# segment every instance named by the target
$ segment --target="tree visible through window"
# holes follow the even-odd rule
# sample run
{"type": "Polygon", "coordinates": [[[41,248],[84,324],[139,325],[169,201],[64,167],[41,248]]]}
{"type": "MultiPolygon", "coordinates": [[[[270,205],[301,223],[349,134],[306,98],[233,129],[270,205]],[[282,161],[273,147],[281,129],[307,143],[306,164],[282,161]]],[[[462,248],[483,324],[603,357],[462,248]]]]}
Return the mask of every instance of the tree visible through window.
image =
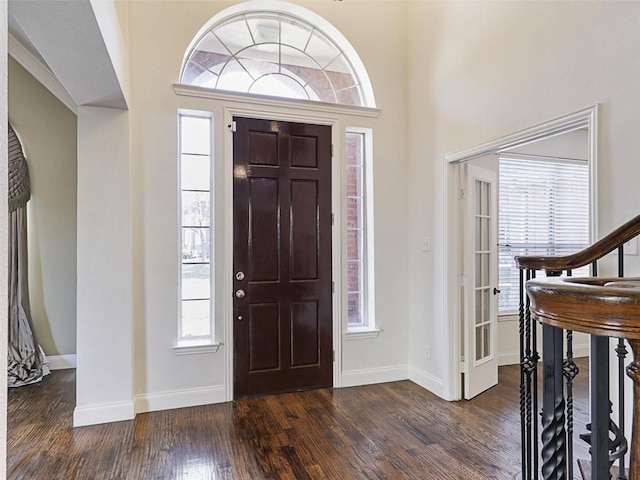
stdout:
{"type": "MultiPolygon", "coordinates": [[[[512,159],[505,155],[499,159],[499,290],[499,311],[503,313],[517,311],[519,306],[519,272],[515,267],[514,256],[557,256],[575,253],[589,245],[589,170],[587,161],[536,157],[525,158],[521,156],[512,159]]],[[[573,272],[577,276],[588,274],[588,266],[573,272]]]]}

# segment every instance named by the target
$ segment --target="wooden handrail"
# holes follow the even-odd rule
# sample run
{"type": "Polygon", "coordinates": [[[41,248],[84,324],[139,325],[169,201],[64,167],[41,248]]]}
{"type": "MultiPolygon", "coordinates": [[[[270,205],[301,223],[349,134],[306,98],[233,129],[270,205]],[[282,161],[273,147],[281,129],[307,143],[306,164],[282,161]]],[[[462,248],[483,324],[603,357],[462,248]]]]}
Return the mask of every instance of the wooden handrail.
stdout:
{"type": "Polygon", "coordinates": [[[640,215],[638,215],[600,240],[581,251],[571,255],[563,256],[516,256],[515,261],[517,268],[524,269],[554,271],[571,270],[590,264],[606,255],[622,245],[640,234],[640,215]]]}
{"type": "Polygon", "coordinates": [[[546,278],[527,281],[526,289],[531,302],[531,312],[541,323],[577,332],[610,337],[640,340],[640,278],[613,278],[591,277],[584,278],[569,277],[565,278],[546,278]]]}

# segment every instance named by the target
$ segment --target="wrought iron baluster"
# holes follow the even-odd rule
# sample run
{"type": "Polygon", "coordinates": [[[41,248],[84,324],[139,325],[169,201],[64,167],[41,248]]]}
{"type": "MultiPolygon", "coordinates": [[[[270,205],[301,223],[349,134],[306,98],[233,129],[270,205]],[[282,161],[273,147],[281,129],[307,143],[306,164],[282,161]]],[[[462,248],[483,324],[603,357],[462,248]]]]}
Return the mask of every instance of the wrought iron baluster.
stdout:
{"type": "MultiPolygon", "coordinates": [[[[537,437],[534,433],[532,422],[538,423],[532,411],[532,395],[537,397],[537,384],[532,384],[532,373],[534,369],[534,365],[532,359],[531,336],[531,325],[530,302],[525,292],[525,356],[523,360],[523,367],[525,371],[526,378],[525,383],[525,420],[527,436],[529,442],[527,452],[527,464],[531,472],[528,477],[532,480],[537,477],[538,468],[537,467],[537,437]]],[[[527,281],[532,278],[532,271],[527,269],[526,276],[527,281]]]]}
{"type": "MultiPolygon", "coordinates": [[[[531,381],[532,385],[532,406],[531,408],[533,420],[533,436],[532,440],[533,450],[533,464],[534,478],[537,478],[539,467],[539,454],[538,449],[539,427],[538,414],[539,410],[538,401],[538,365],[540,358],[538,350],[537,328],[534,320],[531,315],[530,306],[530,302],[527,296],[527,311],[529,327],[531,332],[531,365],[532,377],[531,381]]],[[[531,279],[536,279],[536,270],[531,270],[531,279]]]]}
{"type": "MultiPolygon", "coordinates": [[[[615,350],[618,357],[618,392],[619,426],[620,434],[624,439],[625,435],[625,390],[624,386],[626,357],[628,352],[625,343],[624,339],[619,339],[615,350]]],[[[625,455],[623,452],[619,459],[619,467],[617,480],[628,480],[625,471],[625,455]]]]}
{"type": "Polygon", "coordinates": [[[526,378],[525,371],[526,367],[525,332],[525,291],[524,284],[525,280],[524,273],[524,269],[519,269],[519,283],[520,287],[519,296],[519,338],[520,364],[520,409],[521,431],[521,456],[523,480],[531,480],[530,471],[530,465],[528,461],[527,453],[529,449],[526,425],[526,405],[525,401],[526,395],[526,388],[525,384],[526,378]]]}
{"type": "Polygon", "coordinates": [[[605,480],[610,478],[609,445],[610,410],[609,391],[609,337],[591,335],[590,375],[591,431],[591,464],[592,470],[591,474],[593,479],[605,480]]]}
{"type": "MultiPolygon", "coordinates": [[[[624,339],[620,338],[615,350],[618,357],[618,399],[619,421],[619,428],[621,436],[625,438],[625,402],[624,391],[625,371],[626,357],[628,352],[625,343],[624,339]]],[[[618,249],[618,277],[624,277],[624,247],[622,244],[618,249]]],[[[627,480],[625,469],[625,456],[623,452],[619,460],[619,464],[617,480],[627,480]]]]}
{"type": "Polygon", "coordinates": [[[543,380],[544,384],[543,397],[542,426],[542,474],[544,480],[566,480],[566,441],[565,418],[565,405],[563,387],[563,371],[560,367],[563,363],[563,329],[544,324],[542,328],[543,334],[543,380]]]}
{"type": "Polygon", "coordinates": [[[573,332],[568,329],[566,333],[567,343],[567,357],[563,365],[563,374],[566,380],[566,386],[567,434],[567,456],[568,478],[573,479],[574,462],[573,451],[573,423],[574,419],[573,398],[573,381],[579,372],[579,369],[573,359],[573,332]]]}

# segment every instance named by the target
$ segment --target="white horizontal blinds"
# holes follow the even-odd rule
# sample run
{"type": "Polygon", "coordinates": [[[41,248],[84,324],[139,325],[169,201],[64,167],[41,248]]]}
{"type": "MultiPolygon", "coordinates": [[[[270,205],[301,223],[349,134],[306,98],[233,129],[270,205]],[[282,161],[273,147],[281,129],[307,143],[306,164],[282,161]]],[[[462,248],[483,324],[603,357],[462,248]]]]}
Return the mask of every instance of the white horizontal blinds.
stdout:
{"type": "MultiPolygon", "coordinates": [[[[517,311],[519,306],[519,274],[514,261],[514,256],[561,256],[577,252],[589,245],[589,169],[586,161],[533,157],[529,158],[501,156],[499,162],[499,285],[501,292],[499,296],[499,312],[517,311]]],[[[588,274],[588,266],[573,272],[575,276],[588,274]]]]}

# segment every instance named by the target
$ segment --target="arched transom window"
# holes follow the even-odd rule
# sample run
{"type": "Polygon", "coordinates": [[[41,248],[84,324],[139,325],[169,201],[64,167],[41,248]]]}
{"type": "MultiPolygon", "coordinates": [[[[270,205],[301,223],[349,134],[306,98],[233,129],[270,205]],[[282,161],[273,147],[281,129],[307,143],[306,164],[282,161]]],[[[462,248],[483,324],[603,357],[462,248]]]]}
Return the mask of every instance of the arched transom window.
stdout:
{"type": "Polygon", "coordinates": [[[375,106],[368,76],[354,50],[340,34],[338,39],[323,32],[320,28],[297,16],[281,12],[253,11],[238,13],[217,22],[195,41],[186,56],[181,75],[181,83],[221,90],[360,106],[375,106]]]}

